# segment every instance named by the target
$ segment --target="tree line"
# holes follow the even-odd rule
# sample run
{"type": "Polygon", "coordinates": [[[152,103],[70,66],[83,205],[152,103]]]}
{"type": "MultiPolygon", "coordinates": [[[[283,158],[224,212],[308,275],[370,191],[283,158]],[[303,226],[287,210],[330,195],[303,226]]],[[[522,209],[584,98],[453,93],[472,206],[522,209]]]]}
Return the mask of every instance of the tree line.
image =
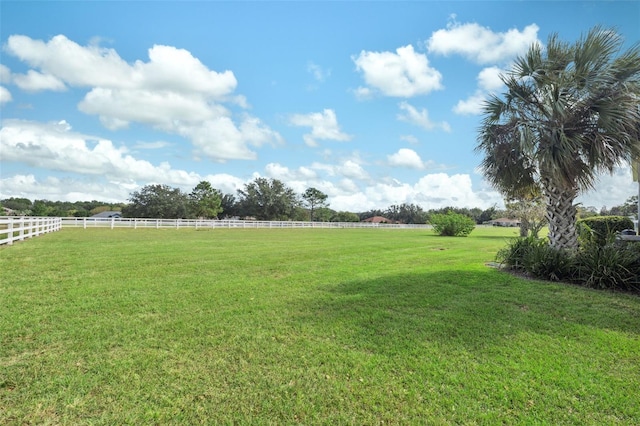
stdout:
{"type": "MultiPolygon", "coordinates": [[[[469,217],[478,225],[497,218],[506,217],[518,219],[522,222],[521,232],[524,236],[528,233],[536,234],[541,227],[546,225],[544,204],[539,197],[528,200],[507,200],[505,209],[499,209],[495,206],[486,209],[476,208],[447,207],[425,210],[420,206],[410,203],[394,204],[385,209],[376,209],[360,212],[337,211],[329,208],[328,196],[313,186],[300,195],[281,181],[276,179],[256,178],[234,194],[226,194],[215,188],[207,181],[200,182],[189,192],[163,184],[148,185],[131,193],[127,203],[107,203],[99,201],[70,202],[39,200],[32,201],[25,198],[11,198],[0,200],[0,205],[8,210],[4,214],[39,216],[88,217],[104,211],[120,211],[124,217],[150,218],[223,219],[228,218],[266,220],[283,220],[333,222],[356,222],[379,216],[393,223],[416,224],[430,223],[431,216],[452,212],[469,217]]],[[[637,196],[632,196],[621,205],[608,208],[604,207],[599,211],[592,207],[578,207],[578,215],[582,218],[599,215],[634,216],[637,212],[637,196]]]]}
{"type": "Polygon", "coordinates": [[[69,217],[88,217],[106,211],[120,211],[124,207],[125,203],[110,203],[96,200],[71,202],[65,201],[54,201],[37,199],[33,201],[27,198],[15,197],[0,200],[0,206],[6,210],[0,214],[9,215],[30,216],[69,217]]]}

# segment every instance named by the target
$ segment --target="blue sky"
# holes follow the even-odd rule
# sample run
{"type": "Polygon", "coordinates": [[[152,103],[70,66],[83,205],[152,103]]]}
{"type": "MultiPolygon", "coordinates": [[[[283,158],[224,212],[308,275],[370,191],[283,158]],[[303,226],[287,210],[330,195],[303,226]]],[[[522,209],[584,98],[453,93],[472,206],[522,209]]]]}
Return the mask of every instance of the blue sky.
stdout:
{"type": "MultiPolygon", "coordinates": [[[[118,2],[22,2],[0,1],[0,100],[2,128],[0,132],[0,198],[23,197],[33,199],[126,201],[130,193],[148,184],[162,183],[188,191],[204,179],[225,193],[232,193],[257,177],[278,178],[300,193],[312,186],[328,194],[331,208],[356,212],[410,202],[427,209],[448,206],[485,208],[502,203],[502,197],[484,181],[477,169],[481,159],[474,151],[482,99],[502,89],[498,75],[533,42],[545,43],[551,32],[572,43],[596,24],[617,29],[628,45],[640,41],[640,2],[633,1],[347,2],[213,2],[118,2]]],[[[622,167],[611,176],[603,175],[595,191],[581,195],[578,201],[597,208],[619,204],[638,192],[628,167],[622,167]]]]}

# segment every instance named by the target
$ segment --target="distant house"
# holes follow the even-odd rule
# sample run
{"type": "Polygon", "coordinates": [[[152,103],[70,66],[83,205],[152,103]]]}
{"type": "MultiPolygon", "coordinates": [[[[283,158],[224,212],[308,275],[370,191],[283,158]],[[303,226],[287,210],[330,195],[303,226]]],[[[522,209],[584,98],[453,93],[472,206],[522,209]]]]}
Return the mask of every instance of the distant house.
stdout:
{"type": "Polygon", "coordinates": [[[516,219],[506,218],[500,218],[492,220],[491,220],[485,223],[492,225],[492,226],[509,227],[518,227],[521,225],[521,221],[516,219]]]}
{"type": "Polygon", "coordinates": [[[363,222],[378,223],[387,223],[392,224],[396,222],[392,220],[381,216],[375,216],[363,220],[363,222]]]}
{"type": "Polygon", "coordinates": [[[106,211],[90,216],[93,218],[100,218],[104,219],[109,218],[122,218],[122,213],[118,211],[106,211]]]}

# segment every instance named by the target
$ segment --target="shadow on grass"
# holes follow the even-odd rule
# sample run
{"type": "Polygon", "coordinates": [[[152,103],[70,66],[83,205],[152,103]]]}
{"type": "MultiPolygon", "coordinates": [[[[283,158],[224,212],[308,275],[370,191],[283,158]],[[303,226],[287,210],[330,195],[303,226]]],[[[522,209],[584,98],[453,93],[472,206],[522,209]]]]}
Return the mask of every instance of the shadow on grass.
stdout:
{"type": "Polygon", "coordinates": [[[501,240],[505,241],[505,243],[509,241],[514,238],[518,238],[519,236],[520,235],[514,233],[513,235],[473,235],[473,238],[483,240],[501,240]]]}
{"type": "Polygon", "coordinates": [[[432,231],[430,233],[428,232],[421,235],[425,237],[430,237],[440,239],[446,239],[463,240],[467,238],[479,240],[504,240],[505,243],[514,238],[519,237],[519,234],[515,233],[512,235],[502,235],[504,234],[496,235],[478,235],[472,232],[469,236],[465,237],[461,236],[457,237],[453,236],[442,236],[432,231]]]}
{"type": "Polygon", "coordinates": [[[321,328],[338,330],[335,334],[365,350],[377,353],[387,353],[417,349],[424,344],[459,345],[471,350],[480,350],[521,333],[541,334],[561,338],[568,336],[582,336],[592,328],[632,334],[637,338],[640,334],[640,298],[600,292],[559,284],[523,280],[494,270],[481,271],[439,271],[434,273],[397,275],[366,281],[347,282],[323,288],[324,296],[313,300],[312,305],[306,308],[307,320],[321,328]]]}

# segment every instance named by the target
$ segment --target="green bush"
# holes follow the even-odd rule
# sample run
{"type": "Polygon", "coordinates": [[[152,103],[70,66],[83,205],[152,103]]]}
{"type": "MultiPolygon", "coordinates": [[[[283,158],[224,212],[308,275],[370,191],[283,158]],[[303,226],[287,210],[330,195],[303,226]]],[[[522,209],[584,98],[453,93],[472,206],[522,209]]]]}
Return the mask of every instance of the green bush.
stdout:
{"type": "Polygon", "coordinates": [[[537,239],[533,237],[512,239],[505,247],[497,252],[496,260],[509,269],[525,272],[536,278],[554,281],[568,281],[593,288],[616,290],[640,290],[640,243],[615,241],[602,245],[595,242],[591,242],[584,245],[576,252],[567,251],[550,247],[546,239],[537,239]]]}
{"type": "Polygon", "coordinates": [[[527,272],[533,277],[548,280],[557,281],[566,279],[572,276],[573,262],[573,257],[570,252],[563,250],[551,247],[546,239],[540,239],[530,236],[511,240],[506,247],[498,251],[497,256],[497,261],[511,269],[527,272]]]}
{"type": "Polygon", "coordinates": [[[497,253],[496,258],[499,263],[511,269],[518,270],[524,270],[524,260],[528,255],[529,252],[538,246],[549,244],[545,241],[531,236],[525,237],[511,239],[508,243],[507,246],[501,249],[497,253]]]}
{"type": "Polygon", "coordinates": [[[430,222],[437,233],[442,236],[467,236],[472,232],[476,225],[474,220],[466,215],[455,213],[450,211],[446,214],[435,214],[431,215],[430,222]]]}
{"type": "Polygon", "coordinates": [[[585,246],[589,244],[595,244],[602,247],[612,242],[616,233],[626,229],[634,229],[633,221],[630,218],[621,216],[596,216],[577,220],[577,227],[581,245],[585,246]]]}
{"type": "Polygon", "coordinates": [[[552,247],[544,240],[540,240],[542,244],[535,245],[530,248],[523,259],[523,266],[525,271],[537,278],[553,281],[559,281],[568,279],[572,277],[574,268],[574,260],[572,252],[565,250],[552,247]]]}
{"type": "Polygon", "coordinates": [[[581,248],[576,257],[577,281],[581,284],[594,288],[617,290],[625,290],[638,289],[640,282],[640,245],[636,243],[625,243],[616,242],[603,245],[589,244],[581,248]]]}

